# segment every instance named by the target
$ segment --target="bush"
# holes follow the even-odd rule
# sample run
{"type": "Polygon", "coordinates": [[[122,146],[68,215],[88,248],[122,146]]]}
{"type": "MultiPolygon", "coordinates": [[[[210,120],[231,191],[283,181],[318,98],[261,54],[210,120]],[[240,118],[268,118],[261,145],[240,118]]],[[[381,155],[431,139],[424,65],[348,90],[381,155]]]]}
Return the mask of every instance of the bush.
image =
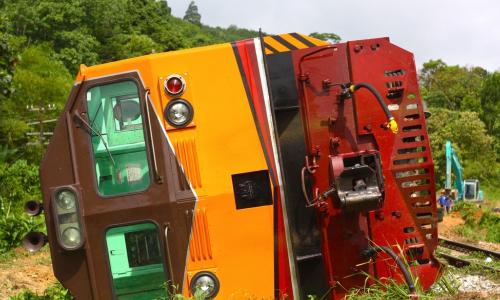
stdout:
{"type": "Polygon", "coordinates": [[[40,199],[41,197],[38,173],[38,166],[29,163],[25,160],[18,160],[11,164],[0,163],[0,205],[0,215],[7,214],[11,212],[21,212],[25,202],[31,199],[40,199]]]}
{"type": "Polygon", "coordinates": [[[463,201],[461,201],[455,205],[454,210],[459,211],[461,216],[464,221],[464,224],[457,227],[456,232],[463,236],[473,240],[484,240],[490,242],[500,243],[500,216],[490,210],[484,210],[484,211],[475,204],[463,201]]]}
{"type": "Polygon", "coordinates": [[[15,296],[11,296],[8,300],[72,300],[74,299],[71,295],[68,290],[63,287],[59,282],[47,288],[42,295],[38,295],[33,292],[29,290],[25,290],[21,293],[15,296]]]}
{"type": "Polygon", "coordinates": [[[6,214],[1,216],[0,217],[0,253],[3,253],[20,246],[23,237],[28,233],[32,231],[40,231],[43,227],[43,221],[40,217],[34,218],[28,217],[21,214],[6,214]]]}
{"type": "Polygon", "coordinates": [[[490,211],[485,211],[482,215],[478,223],[479,226],[487,229],[486,237],[486,241],[498,243],[500,243],[500,216],[497,214],[490,211]]]}

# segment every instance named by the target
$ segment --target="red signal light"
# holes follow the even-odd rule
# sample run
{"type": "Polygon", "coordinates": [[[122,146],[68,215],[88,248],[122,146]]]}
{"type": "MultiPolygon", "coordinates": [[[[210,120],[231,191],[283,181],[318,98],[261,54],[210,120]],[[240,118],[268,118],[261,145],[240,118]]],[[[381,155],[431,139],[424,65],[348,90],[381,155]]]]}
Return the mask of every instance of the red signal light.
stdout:
{"type": "Polygon", "coordinates": [[[166,93],[172,96],[176,96],[181,94],[184,90],[186,85],[185,81],[180,75],[174,74],[175,75],[171,75],[165,80],[164,84],[164,88],[166,93]]]}

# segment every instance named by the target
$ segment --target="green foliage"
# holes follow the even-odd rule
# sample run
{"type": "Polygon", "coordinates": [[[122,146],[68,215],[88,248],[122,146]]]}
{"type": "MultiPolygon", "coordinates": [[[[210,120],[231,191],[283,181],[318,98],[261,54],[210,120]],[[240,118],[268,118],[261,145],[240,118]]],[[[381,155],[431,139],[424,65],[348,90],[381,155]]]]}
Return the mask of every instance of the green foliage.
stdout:
{"type": "Polygon", "coordinates": [[[489,211],[485,211],[481,216],[477,224],[479,228],[486,228],[486,241],[494,242],[496,243],[500,243],[500,216],[496,213],[489,211]]]}
{"type": "Polygon", "coordinates": [[[0,186],[0,201],[2,210],[0,212],[4,212],[4,214],[8,215],[10,211],[20,211],[24,205],[25,202],[32,199],[40,199],[41,196],[39,188],[38,167],[28,163],[24,160],[18,160],[11,164],[0,163],[0,182],[2,183],[0,186]]]}
{"type": "MultiPolygon", "coordinates": [[[[381,280],[367,274],[367,280],[374,282],[374,284],[358,289],[350,289],[346,295],[345,299],[348,300],[389,300],[398,299],[403,300],[412,298],[409,293],[408,285],[396,282],[393,278],[389,278],[386,280],[381,280]]],[[[424,299],[431,300],[436,298],[456,295],[458,293],[459,283],[454,277],[450,270],[445,270],[436,282],[433,288],[426,292],[423,289],[418,278],[414,279],[417,293],[418,299],[424,299]]]]}
{"type": "Polygon", "coordinates": [[[10,34],[6,33],[7,28],[9,27],[8,20],[4,15],[0,15],[0,100],[1,100],[7,97],[14,91],[12,83],[12,74],[14,70],[15,63],[17,62],[17,57],[13,48],[9,41],[13,38],[10,34]]]}
{"type": "Polygon", "coordinates": [[[495,137],[495,145],[497,156],[500,156],[500,123],[499,119],[500,113],[500,72],[494,72],[488,76],[484,82],[483,87],[481,91],[481,104],[482,108],[481,115],[482,120],[485,122],[488,133],[495,137]]]}
{"type": "MultiPolygon", "coordinates": [[[[1,140],[4,145],[4,149],[5,153],[16,151],[15,147],[26,142],[27,140],[25,135],[30,129],[28,125],[23,121],[17,118],[16,115],[9,115],[7,114],[5,118],[0,119],[0,133],[2,137],[1,140]]],[[[0,161],[8,160],[6,155],[4,159],[0,159],[0,161]]]]}
{"type": "Polygon", "coordinates": [[[4,17],[6,31],[13,35],[26,37],[26,47],[32,44],[46,43],[53,48],[55,58],[63,63],[72,74],[76,73],[81,63],[90,65],[140,55],[183,48],[236,40],[257,35],[256,32],[233,27],[226,29],[218,27],[214,28],[201,25],[201,16],[195,3],[191,3],[186,12],[185,21],[172,16],[166,1],[147,0],[143,1],[113,0],[71,0],[67,1],[47,0],[33,2],[25,0],[16,1],[12,0],[6,0],[3,10],[8,17],[4,17]]]}
{"type": "Polygon", "coordinates": [[[112,56],[118,59],[123,59],[153,53],[161,49],[161,46],[154,42],[153,39],[146,35],[132,34],[121,34],[123,35],[118,35],[111,40],[111,45],[121,45],[121,47],[114,47],[114,52],[112,56]]]}
{"type": "Polygon", "coordinates": [[[442,60],[432,60],[423,64],[423,68],[420,73],[420,81],[424,100],[432,107],[439,107],[454,110],[468,110],[477,112],[481,112],[480,95],[482,84],[487,75],[487,71],[479,67],[471,67],[449,66],[445,64],[442,60]]]}
{"type": "MultiPolygon", "coordinates": [[[[378,278],[365,272],[361,272],[362,275],[366,276],[364,288],[358,289],[350,289],[347,293],[345,299],[348,300],[397,299],[412,299],[414,298],[431,300],[436,298],[436,296],[447,296],[457,294],[459,286],[452,273],[448,270],[443,271],[440,277],[436,282],[433,288],[426,292],[420,282],[419,278],[414,276],[411,272],[411,265],[417,264],[417,262],[409,262],[406,257],[405,251],[401,245],[395,245],[397,246],[400,258],[407,270],[410,270],[410,275],[414,284],[415,290],[413,296],[410,292],[408,284],[406,282],[400,283],[393,278],[378,278]]],[[[391,266],[394,270],[397,266],[391,266]]],[[[325,297],[321,299],[327,299],[325,297]]]]}
{"type": "Polygon", "coordinates": [[[54,44],[55,48],[58,52],[56,56],[64,65],[68,67],[70,73],[74,74],[78,71],[78,67],[80,64],[93,65],[100,62],[99,56],[96,50],[99,49],[100,44],[96,39],[96,38],[84,30],[78,29],[78,30],[58,32],[54,34],[54,44]]]}
{"type": "Polygon", "coordinates": [[[484,240],[497,243],[500,243],[500,215],[497,214],[488,209],[483,210],[475,204],[461,201],[453,209],[459,211],[461,216],[464,221],[464,224],[457,227],[456,232],[465,237],[472,240],[484,240]]]}
{"type": "Polygon", "coordinates": [[[17,160],[12,164],[0,163],[0,182],[3,182],[0,186],[0,253],[4,253],[11,249],[19,246],[22,239],[29,231],[40,230],[43,228],[43,221],[41,217],[31,218],[22,213],[22,208],[26,201],[34,198],[39,199],[40,195],[38,179],[38,169],[36,166],[27,164],[26,160],[17,160]]]}
{"type": "Polygon", "coordinates": [[[337,34],[333,33],[322,33],[314,32],[310,34],[310,36],[321,40],[333,43],[336,43],[340,42],[341,38],[337,34]]]}
{"type": "Polygon", "coordinates": [[[493,185],[497,184],[497,179],[500,178],[499,164],[493,146],[494,139],[486,133],[485,125],[480,119],[477,112],[451,110],[431,107],[432,117],[427,120],[427,127],[429,134],[437,178],[439,182],[444,183],[446,163],[445,152],[444,147],[446,140],[450,140],[461,162],[464,172],[465,178],[476,178],[482,180],[483,184],[489,182],[493,185]]]}
{"type": "Polygon", "coordinates": [[[71,295],[68,290],[63,287],[60,283],[56,283],[46,289],[42,295],[38,295],[29,290],[25,290],[21,293],[15,296],[11,296],[8,300],[72,300],[74,299],[71,295]]]}
{"type": "Polygon", "coordinates": [[[194,24],[199,25],[201,24],[201,16],[198,11],[198,8],[194,1],[191,1],[187,9],[183,18],[183,20],[187,21],[194,24]]]}
{"type": "Polygon", "coordinates": [[[466,225],[471,225],[475,224],[476,220],[475,219],[475,215],[477,214],[478,208],[476,204],[464,201],[460,201],[454,206],[454,210],[459,211],[462,219],[463,219],[466,225]]]}
{"type": "Polygon", "coordinates": [[[28,233],[34,231],[39,231],[43,226],[43,221],[40,217],[31,218],[19,213],[15,214],[11,213],[0,215],[0,253],[4,253],[14,248],[19,247],[24,236],[28,233]]]}
{"type": "Polygon", "coordinates": [[[25,49],[20,55],[20,60],[13,73],[13,85],[16,91],[11,96],[0,103],[0,111],[4,117],[0,121],[0,140],[11,149],[19,149],[18,154],[23,156],[31,161],[38,161],[41,156],[41,149],[34,147],[25,147],[28,140],[26,133],[29,131],[39,129],[27,126],[27,122],[40,119],[44,120],[57,117],[58,110],[62,108],[65,102],[71,86],[71,76],[63,64],[56,59],[55,54],[47,43],[35,46],[31,46],[25,49]],[[26,108],[31,105],[45,109],[36,113],[31,112],[26,108]],[[48,105],[55,105],[56,110],[48,110],[48,105]]]}
{"type": "Polygon", "coordinates": [[[11,104],[14,105],[17,111],[22,110],[28,105],[34,105],[45,106],[54,102],[60,109],[64,104],[70,89],[72,80],[71,76],[62,63],[55,59],[55,54],[48,45],[43,44],[38,46],[29,46],[21,55],[21,60],[14,73],[14,77],[13,81],[16,89],[16,91],[11,100],[11,104]]]}
{"type": "Polygon", "coordinates": [[[484,82],[483,87],[481,91],[481,103],[483,110],[483,120],[485,120],[486,126],[488,132],[493,132],[500,129],[500,122],[497,117],[500,116],[500,72],[495,72],[488,76],[484,82]]]}
{"type": "Polygon", "coordinates": [[[500,113],[500,73],[496,72],[490,75],[484,68],[476,67],[449,66],[441,60],[430,60],[424,64],[419,76],[422,95],[433,115],[428,121],[428,128],[438,183],[444,183],[445,171],[445,156],[444,147],[446,140],[451,140],[458,155],[464,171],[464,178],[476,178],[493,189],[500,188],[500,124],[497,120],[500,113]]]}

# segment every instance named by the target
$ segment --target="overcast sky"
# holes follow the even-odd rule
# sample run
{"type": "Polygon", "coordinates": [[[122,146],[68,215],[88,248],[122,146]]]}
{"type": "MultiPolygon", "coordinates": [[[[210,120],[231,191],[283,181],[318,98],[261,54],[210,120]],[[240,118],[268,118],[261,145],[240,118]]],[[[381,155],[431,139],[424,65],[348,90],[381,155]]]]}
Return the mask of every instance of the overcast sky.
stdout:
{"type": "MultiPolygon", "coordinates": [[[[480,66],[490,71],[500,70],[500,1],[494,0],[352,0],[294,0],[284,1],[262,0],[196,0],[203,24],[226,27],[232,24],[242,28],[255,29],[261,28],[265,32],[274,34],[292,32],[296,32],[308,34],[312,32],[332,32],[340,35],[343,41],[388,36],[392,42],[414,53],[418,68],[429,59],[440,58],[450,65],[458,64],[480,66]]],[[[174,16],[183,17],[190,0],[167,0],[174,16]]]]}

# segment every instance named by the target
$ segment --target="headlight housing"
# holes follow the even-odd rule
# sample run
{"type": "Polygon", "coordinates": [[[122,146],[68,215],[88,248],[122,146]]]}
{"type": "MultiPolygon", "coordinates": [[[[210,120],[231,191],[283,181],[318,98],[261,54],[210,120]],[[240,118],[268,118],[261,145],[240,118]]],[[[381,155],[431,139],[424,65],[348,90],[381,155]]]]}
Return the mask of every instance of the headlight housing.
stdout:
{"type": "Polygon", "coordinates": [[[191,279],[190,286],[190,291],[192,295],[201,292],[206,299],[211,299],[215,297],[218,293],[220,288],[220,283],[218,279],[214,273],[206,271],[202,271],[204,272],[199,272],[195,274],[195,276],[191,279]]]}
{"type": "Polygon", "coordinates": [[[56,199],[56,203],[59,208],[65,210],[72,210],[75,208],[76,204],[76,194],[69,190],[62,190],[57,194],[56,199]]]}
{"type": "Polygon", "coordinates": [[[58,241],[62,248],[66,250],[75,250],[79,248],[83,245],[83,237],[82,228],[80,220],[80,214],[78,202],[79,199],[77,190],[71,186],[65,186],[54,191],[52,205],[58,241]]]}
{"type": "Polygon", "coordinates": [[[167,94],[171,96],[177,96],[181,95],[184,91],[186,86],[186,83],[183,77],[177,74],[172,74],[165,79],[164,84],[164,89],[167,94]]]}
{"type": "Polygon", "coordinates": [[[177,99],[170,101],[165,110],[165,117],[168,123],[172,126],[177,128],[181,128],[186,126],[192,121],[194,112],[191,104],[187,101],[183,99],[177,99]]]}

